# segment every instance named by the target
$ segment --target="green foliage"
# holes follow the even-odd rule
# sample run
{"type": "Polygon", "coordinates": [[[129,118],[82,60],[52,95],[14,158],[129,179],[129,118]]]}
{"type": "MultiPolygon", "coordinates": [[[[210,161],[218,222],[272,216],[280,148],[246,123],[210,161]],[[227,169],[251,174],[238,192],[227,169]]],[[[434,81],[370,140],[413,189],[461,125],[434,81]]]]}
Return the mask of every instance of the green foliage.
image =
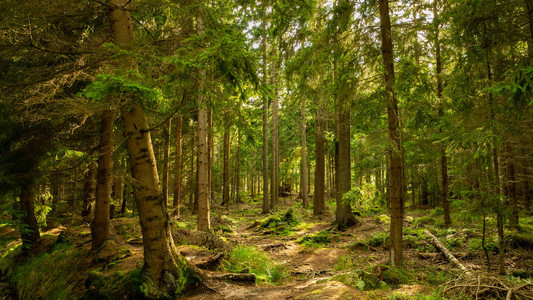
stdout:
{"type": "Polygon", "coordinates": [[[118,271],[109,275],[105,276],[97,271],[90,272],[85,284],[91,287],[86,294],[83,299],[106,299],[131,298],[135,299],[142,298],[143,295],[141,291],[142,281],[142,268],[138,268],[130,271],[118,271]]]}
{"type": "Polygon", "coordinates": [[[380,209],[375,206],[377,202],[376,200],[377,190],[376,185],[372,183],[366,183],[361,186],[357,186],[353,188],[348,192],[343,195],[343,200],[344,202],[352,204],[355,209],[360,212],[362,216],[366,216],[371,215],[377,213],[380,209]]]}
{"type": "Polygon", "coordinates": [[[371,267],[370,272],[374,273],[378,273],[378,277],[386,283],[390,285],[394,285],[405,284],[409,283],[409,276],[404,270],[396,268],[386,265],[380,265],[371,267]]]}
{"type": "Polygon", "coordinates": [[[100,102],[105,102],[114,99],[121,99],[125,97],[139,101],[144,104],[148,104],[152,107],[164,112],[168,109],[169,102],[166,97],[160,89],[146,86],[142,84],[143,80],[136,72],[129,72],[131,73],[118,75],[114,74],[101,74],[97,75],[92,83],[84,89],[81,95],[93,100],[100,102]],[[130,78],[136,78],[133,80],[130,78]]]}
{"type": "Polygon", "coordinates": [[[434,219],[436,219],[432,216],[424,216],[416,218],[415,218],[412,223],[412,226],[415,227],[426,227],[426,225],[430,225],[434,223],[434,219]]]}
{"type": "MultiPolygon", "coordinates": [[[[483,251],[482,244],[482,239],[480,238],[474,238],[470,239],[468,247],[469,251],[483,251]]],[[[497,252],[498,250],[498,243],[496,239],[491,237],[486,237],[485,242],[485,248],[490,252],[497,252]]]]}
{"type": "Polygon", "coordinates": [[[308,247],[315,247],[315,248],[323,246],[327,246],[331,241],[331,237],[329,232],[327,231],[323,231],[316,234],[310,234],[306,235],[296,242],[299,244],[301,244],[308,247]]]}
{"type": "Polygon", "coordinates": [[[354,269],[356,265],[351,256],[339,256],[335,265],[334,269],[337,271],[347,270],[354,269]]]}
{"type": "Polygon", "coordinates": [[[40,204],[36,204],[38,205],[35,205],[35,216],[37,220],[38,226],[42,227],[46,227],[47,225],[46,221],[47,217],[47,215],[51,212],[52,208],[49,206],[40,204]]]}
{"type": "Polygon", "coordinates": [[[26,299],[72,299],[74,286],[76,277],[82,270],[77,258],[82,254],[74,247],[66,244],[58,244],[51,252],[40,254],[30,259],[24,264],[16,267],[8,273],[10,282],[16,287],[19,297],[26,299]]]}
{"type": "Polygon", "coordinates": [[[287,235],[292,231],[296,229],[301,222],[300,218],[296,216],[296,214],[292,208],[289,208],[283,215],[279,216],[274,216],[270,217],[265,220],[260,224],[260,228],[265,229],[272,229],[274,233],[278,234],[287,235]]]}
{"type": "Polygon", "coordinates": [[[253,246],[247,246],[239,245],[232,250],[228,259],[224,263],[224,268],[229,272],[241,273],[244,272],[255,274],[258,280],[262,280],[274,283],[279,283],[285,279],[288,275],[286,268],[283,264],[278,264],[272,261],[272,259],[264,252],[253,246]]]}

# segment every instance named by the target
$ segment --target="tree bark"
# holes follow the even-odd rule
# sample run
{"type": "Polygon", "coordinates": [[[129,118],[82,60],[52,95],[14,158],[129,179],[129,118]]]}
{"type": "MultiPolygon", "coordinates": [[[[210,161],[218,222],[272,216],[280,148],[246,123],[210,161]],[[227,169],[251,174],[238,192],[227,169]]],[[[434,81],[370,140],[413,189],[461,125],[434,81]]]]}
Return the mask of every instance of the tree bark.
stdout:
{"type": "Polygon", "coordinates": [[[97,163],[97,174],[96,197],[94,214],[94,218],[91,224],[92,244],[92,249],[96,249],[101,246],[104,241],[107,240],[109,233],[110,207],[112,180],[111,176],[112,160],[112,137],[114,117],[114,112],[110,111],[105,111],[102,116],[99,149],[99,155],[97,163]]]}
{"type": "MultiPolygon", "coordinates": [[[[209,168],[209,154],[207,134],[207,112],[204,87],[206,76],[206,70],[200,70],[199,82],[198,82],[200,94],[198,96],[198,218],[197,229],[201,231],[209,232],[211,227],[210,222],[210,200],[209,202],[210,191],[209,186],[210,186],[208,170],[209,168]]],[[[205,31],[203,24],[203,17],[199,14],[197,17],[197,35],[203,35],[205,31]]]]}
{"type": "Polygon", "coordinates": [[[95,199],[96,180],[95,171],[96,166],[94,162],[92,162],[87,166],[87,170],[85,174],[84,190],[84,194],[83,205],[81,215],[83,221],[89,224],[92,222],[93,216],[93,203],[95,199]]]}
{"type": "MultiPolygon", "coordinates": [[[[442,94],[443,90],[442,73],[441,47],[440,44],[439,33],[438,4],[438,0],[434,0],[433,9],[435,28],[435,43],[436,69],[437,91],[437,98],[440,106],[438,112],[441,119],[443,116],[443,105],[442,94]]],[[[440,157],[441,164],[442,190],[444,218],[445,226],[447,227],[451,226],[450,206],[448,189],[449,191],[448,170],[446,152],[446,145],[441,142],[441,159],[440,157]]],[[[442,135],[442,127],[438,130],[442,135]]]]}
{"type": "MultiPolygon", "coordinates": [[[[269,177],[268,154],[268,114],[269,110],[268,97],[263,94],[263,122],[262,126],[263,132],[263,149],[262,153],[263,165],[263,204],[262,213],[265,214],[269,212],[271,204],[269,197],[269,177]]],[[[267,79],[267,70],[266,53],[267,49],[266,44],[266,9],[265,5],[262,1],[262,22],[261,26],[262,34],[262,50],[263,68],[263,84],[266,85],[267,79]]]]}
{"type": "Polygon", "coordinates": [[[302,148],[301,171],[301,183],[300,188],[302,196],[303,208],[307,208],[309,204],[308,201],[307,178],[307,155],[306,132],[306,103],[304,99],[302,99],[301,109],[302,123],[301,133],[302,139],[302,148]]]}
{"type": "Polygon", "coordinates": [[[182,130],[183,116],[179,115],[177,118],[176,131],[176,144],[175,161],[174,191],[173,206],[172,215],[176,217],[176,218],[180,218],[180,210],[182,194],[182,172],[183,168],[182,163],[182,130]]]}
{"type": "Polygon", "coordinates": [[[273,90],[272,109],[272,165],[271,198],[271,208],[272,208],[279,204],[279,188],[280,184],[279,177],[279,126],[278,113],[279,109],[278,94],[277,81],[276,58],[274,53],[274,61],[272,64],[272,83],[274,91],[273,90]]]}
{"type": "Polygon", "coordinates": [[[166,122],[166,131],[163,131],[164,139],[164,147],[163,170],[163,179],[162,186],[164,203],[164,207],[168,207],[169,189],[169,178],[170,156],[170,145],[171,123],[171,119],[169,118],[166,122]]]}
{"type": "Polygon", "coordinates": [[[241,203],[240,192],[241,187],[240,184],[241,179],[240,174],[240,162],[241,142],[241,134],[239,130],[238,135],[237,149],[236,160],[236,169],[235,173],[236,189],[236,198],[235,203],[241,203]]]}
{"type": "Polygon", "coordinates": [[[319,105],[317,105],[316,117],[315,140],[315,174],[314,183],[313,215],[316,216],[321,215],[325,213],[324,187],[325,181],[325,171],[324,138],[323,119],[322,115],[323,111],[322,104],[321,106],[322,99],[316,99],[319,101],[319,105]]]}
{"type": "Polygon", "coordinates": [[[230,201],[230,130],[231,128],[229,122],[229,116],[226,119],[226,124],[224,132],[223,143],[223,149],[224,153],[223,158],[224,162],[223,167],[223,200],[222,205],[225,205],[229,207],[230,201]]]}
{"type": "Polygon", "coordinates": [[[336,214],[336,220],[335,222],[338,228],[341,229],[355,225],[357,221],[351,210],[351,205],[343,200],[343,195],[351,190],[351,179],[350,148],[350,113],[348,109],[346,109],[346,103],[343,101],[339,101],[340,111],[338,112],[339,116],[338,145],[337,143],[338,151],[338,162],[336,165],[336,180],[337,184],[336,201],[337,205],[336,214]]]}
{"type": "Polygon", "coordinates": [[[395,79],[394,70],[394,62],[392,38],[391,26],[388,0],[379,0],[379,6],[381,25],[382,54],[385,71],[384,81],[388,100],[387,105],[390,145],[390,158],[391,172],[390,181],[391,189],[390,193],[391,201],[391,214],[390,237],[391,241],[390,254],[391,264],[394,266],[401,266],[403,258],[402,233],[403,221],[404,199],[403,174],[402,149],[400,135],[401,131],[398,106],[394,90],[395,79]]]}
{"type": "Polygon", "coordinates": [[[509,219],[510,226],[516,229],[519,229],[519,218],[518,211],[515,175],[514,160],[513,150],[511,146],[507,144],[506,149],[506,180],[508,193],[509,205],[511,212],[509,219]]]}
{"type": "Polygon", "coordinates": [[[524,147],[522,147],[521,150],[521,178],[522,200],[522,204],[523,202],[525,212],[529,215],[531,212],[531,207],[529,193],[529,181],[528,183],[529,175],[529,170],[528,168],[526,152],[524,147]]]}
{"type": "MultiPolygon", "coordinates": [[[[188,272],[184,258],[179,255],[173,241],[170,231],[170,225],[167,212],[163,205],[163,200],[148,123],[140,103],[135,103],[131,105],[124,105],[121,114],[124,125],[124,134],[126,138],[130,166],[134,184],[134,190],[143,238],[144,256],[144,261],[141,290],[147,298],[160,298],[180,294],[191,280],[191,272],[188,272]]],[[[107,0],[110,7],[109,19],[115,42],[119,47],[126,47],[133,43],[133,34],[130,11],[125,9],[131,1],[121,0],[107,0]]]]}
{"type": "Polygon", "coordinates": [[[34,200],[35,196],[32,185],[34,180],[32,180],[20,188],[22,188],[20,196],[19,205],[19,209],[22,215],[20,226],[20,233],[23,245],[25,250],[29,249],[36,245],[40,238],[39,228],[37,222],[34,211],[34,200]]]}

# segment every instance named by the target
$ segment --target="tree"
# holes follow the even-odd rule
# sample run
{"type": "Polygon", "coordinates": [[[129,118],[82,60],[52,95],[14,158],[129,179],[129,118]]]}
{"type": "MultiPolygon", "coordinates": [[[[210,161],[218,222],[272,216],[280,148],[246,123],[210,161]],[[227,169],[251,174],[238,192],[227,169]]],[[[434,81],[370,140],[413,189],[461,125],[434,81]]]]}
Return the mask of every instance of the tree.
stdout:
{"type": "Polygon", "coordinates": [[[391,25],[389,13],[389,5],[388,0],[379,0],[379,6],[381,25],[382,58],[385,69],[384,81],[387,95],[387,112],[389,128],[390,149],[390,187],[391,209],[391,216],[390,235],[391,243],[390,247],[391,263],[396,266],[401,266],[403,257],[402,235],[404,204],[403,172],[402,149],[400,137],[400,130],[399,112],[394,90],[394,62],[391,25]]]}
{"type": "MultiPolygon", "coordinates": [[[[158,298],[164,295],[173,295],[179,293],[186,287],[191,275],[186,271],[187,267],[183,257],[178,254],[171,235],[168,215],[163,203],[163,197],[158,176],[148,123],[140,103],[136,102],[129,106],[124,106],[121,110],[121,115],[124,125],[124,134],[127,140],[127,146],[131,173],[134,180],[134,190],[144,243],[143,289],[145,294],[151,298],[158,298]]],[[[110,8],[109,17],[115,44],[122,48],[129,48],[134,41],[130,12],[127,8],[132,2],[123,0],[108,0],[110,8]]],[[[131,66],[131,60],[127,65],[131,66]]]]}
{"type": "Polygon", "coordinates": [[[115,116],[114,112],[110,111],[105,111],[102,116],[100,134],[100,141],[98,147],[99,155],[97,163],[97,173],[96,196],[94,216],[91,226],[92,244],[92,249],[98,249],[108,237],[109,233],[110,207],[112,180],[111,174],[112,162],[112,142],[113,124],[115,116]]]}

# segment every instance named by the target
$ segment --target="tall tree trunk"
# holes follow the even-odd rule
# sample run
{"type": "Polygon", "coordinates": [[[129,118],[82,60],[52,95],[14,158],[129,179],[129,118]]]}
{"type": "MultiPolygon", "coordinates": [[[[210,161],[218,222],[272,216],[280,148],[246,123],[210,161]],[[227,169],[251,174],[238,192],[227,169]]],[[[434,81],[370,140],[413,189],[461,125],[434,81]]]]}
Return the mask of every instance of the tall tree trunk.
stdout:
{"type": "Polygon", "coordinates": [[[301,184],[300,188],[302,196],[303,204],[303,208],[307,208],[309,204],[308,201],[307,178],[307,155],[306,132],[306,102],[302,99],[301,109],[302,123],[301,133],[302,139],[302,148],[301,171],[301,184]]]}
{"type": "Polygon", "coordinates": [[[401,153],[402,149],[400,135],[401,130],[400,125],[398,106],[394,91],[395,78],[394,71],[394,65],[392,37],[388,0],[379,0],[379,5],[381,25],[382,55],[385,68],[385,84],[388,100],[387,105],[390,145],[391,149],[390,153],[391,171],[390,181],[391,187],[391,200],[390,251],[390,257],[392,265],[401,267],[403,258],[402,234],[404,202],[403,187],[403,165],[401,153]]]}
{"type": "Polygon", "coordinates": [[[523,202],[525,212],[529,215],[531,211],[531,206],[529,194],[529,181],[528,183],[529,177],[529,167],[527,162],[527,158],[525,150],[522,146],[521,151],[521,166],[522,176],[521,180],[522,198],[522,204],[523,202]]]}
{"type": "Polygon", "coordinates": [[[143,282],[148,283],[143,285],[145,294],[150,298],[158,298],[164,295],[171,295],[179,293],[184,289],[189,278],[185,270],[186,264],[183,258],[177,253],[170,231],[170,224],[167,212],[163,205],[163,197],[159,181],[154,153],[153,151],[148,123],[140,105],[135,103],[131,109],[121,111],[124,124],[130,162],[131,173],[134,180],[134,192],[142,231],[144,250],[143,282]]]}
{"type": "Polygon", "coordinates": [[[94,218],[91,224],[92,244],[92,249],[96,249],[101,246],[104,241],[107,240],[109,233],[110,203],[112,183],[111,173],[112,163],[112,136],[114,116],[114,112],[110,111],[105,111],[102,117],[99,147],[99,155],[97,165],[97,174],[96,197],[94,214],[94,218]]]}
{"type": "MultiPolygon", "coordinates": [[[[113,191],[115,203],[115,207],[119,205],[121,203],[123,203],[124,193],[124,178],[120,170],[115,176],[115,178],[113,187],[113,191]]],[[[114,208],[113,211],[115,210],[114,208]]],[[[113,218],[112,216],[111,219],[113,218]]]]}
{"type": "MultiPolygon", "coordinates": [[[[443,116],[443,105],[442,94],[443,90],[442,73],[441,46],[440,48],[439,29],[438,6],[438,0],[434,0],[433,7],[435,30],[435,42],[436,68],[437,90],[437,98],[439,102],[439,115],[441,119],[443,116]]],[[[451,226],[450,206],[448,189],[449,191],[448,170],[446,152],[446,145],[441,142],[441,156],[440,161],[441,165],[442,189],[442,198],[445,226],[447,227],[451,226]]],[[[442,135],[442,127],[439,130],[442,135]]]]}
{"type": "Polygon", "coordinates": [[[36,245],[40,238],[39,228],[37,222],[34,211],[34,201],[35,195],[33,189],[33,180],[29,180],[29,181],[21,186],[21,191],[19,203],[19,210],[22,215],[20,225],[20,233],[22,241],[25,251],[26,251],[36,245]]]}
{"type": "Polygon", "coordinates": [[[523,0],[525,1],[527,18],[529,26],[530,34],[528,41],[528,54],[530,58],[533,58],[533,0],[523,0]]]}
{"type": "MultiPolygon", "coordinates": [[[[93,216],[93,203],[95,199],[96,180],[95,171],[96,166],[94,162],[92,162],[87,166],[87,170],[85,174],[84,190],[84,194],[83,205],[81,215],[83,221],[89,224],[92,222],[93,216]]],[[[54,189],[53,185],[51,189],[54,189]]]]}
{"type": "Polygon", "coordinates": [[[336,199],[336,218],[335,222],[338,228],[341,229],[355,225],[358,222],[352,212],[350,204],[343,201],[343,194],[349,192],[351,189],[351,179],[350,148],[350,112],[348,108],[348,104],[345,98],[341,96],[337,98],[338,127],[337,134],[338,142],[337,146],[338,150],[338,160],[336,164],[336,180],[337,184],[336,199]]]}
{"type": "Polygon", "coordinates": [[[209,201],[211,206],[212,201],[214,198],[213,183],[212,176],[213,154],[214,147],[213,144],[213,110],[211,107],[208,111],[208,171],[209,193],[209,201]]]}
{"type": "Polygon", "coordinates": [[[170,157],[170,146],[171,124],[171,120],[170,118],[165,122],[166,130],[163,131],[164,139],[164,147],[163,170],[163,178],[162,187],[164,203],[164,208],[168,207],[169,189],[169,179],[170,157]]]}
{"type": "MultiPolygon", "coordinates": [[[[265,214],[269,212],[271,204],[269,197],[269,177],[268,154],[268,114],[269,110],[268,97],[263,95],[263,122],[262,126],[263,132],[263,149],[262,153],[263,167],[263,204],[262,213],[265,214]]],[[[266,53],[267,49],[266,44],[266,5],[262,2],[262,22],[261,26],[262,34],[262,45],[263,73],[263,84],[267,85],[266,84],[267,80],[267,70],[266,53]]]]}
{"type": "Polygon", "coordinates": [[[237,145],[236,162],[235,180],[236,182],[236,198],[235,203],[241,203],[240,192],[240,177],[241,179],[240,172],[240,162],[241,142],[241,134],[239,130],[238,133],[238,141],[237,145]]]}
{"type": "MultiPolygon", "coordinates": [[[[210,185],[208,172],[209,166],[209,158],[207,132],[207,113],[204,87],[206,76],[206,70],[200,70],[199,80],[198,84],[200,93],[198,96],[198,218],[197,229],[201,231],[209,232],[211,227],[210,222],[210,203],[209,199],[210,193],[209,185],[210,185]]],[[[203,25],[203,17],[199,14],[197,17],[197,35],[204,35],[205,31],[203,25]]]]}
{"type": "Polygon", "coordinates": [[[175,154],[174,189],[173,208],[172,213],[176,218],[180,218],[180,210],[182,194],[182,170],[183,170],[181,153],[182,151],[182,129],[183,117],[181,114],[177,117],[176,132],[176,150],[175,154]]]}
{"type": "MultiPolygon", "coordinates": [[[[140,103],[123,107],[121,114],[124,125],[124,133],[126,138],[129,158],[129,164],[134,182],[134,189],[143,239],[144,255],[144,264],[142,272],[142,290],[147,298],[161,298],[179,294],[187,285],[190,281],[192,273],[186,270],[186,262],[178,253],[173,243],[167,211],[163,206],[163,200],[148,123],[140,103]]],[[[122,0],[107,0],[110,7],[109,19],[115,42],[119,47],[126,47],[133,43],[133,34],[130,11],[126,9],[130,1],[122,0]]]]}
{"type": "Polygon", "coordinates": [[[271,198],[271,208],[279,204],[279,188],[280,184],[279,177],[279,122],[278,118],[279,104],[278,99],[277,76],[277,71],[276,54],[274,54],[274,61],[272,64],[272,83],[274,91],[273,90],[272,111],[272,165],[271,198]]]}
{"type": "Polygon", "coordinates": [[[508,193],[509,205],[511,212],[509,219],[510,226],[516,229],[519,229],[519,218],[518,211],[515,175],[514,161],[513,148],[509,145],[509,141],[506,147],[506,181],[508,193]]]}
{"type": "Polygon", "coordinates": [[[325,169],[324,140],[323,117],[322,115],[323,111],[322,104],[321,106],[322,99],[318,98],[317,101],[319,101],[319,105],[317,105],[316,119],[315,138],[315,156],[316,164],[315,169],[314,200],[313,215],[317,216],[325,213],[324,187],[325,181],[325,169]]]}
{"type": "Polygon", "coordinates": [[[230,133],[229,116],[226,119],[226,124],[224,132],[223,143],[223,153],[224,151],[223,160],[224,160],[223,167],[223,198],[222,205],[225,205],[229,207],[230,201],[230,133]]]}

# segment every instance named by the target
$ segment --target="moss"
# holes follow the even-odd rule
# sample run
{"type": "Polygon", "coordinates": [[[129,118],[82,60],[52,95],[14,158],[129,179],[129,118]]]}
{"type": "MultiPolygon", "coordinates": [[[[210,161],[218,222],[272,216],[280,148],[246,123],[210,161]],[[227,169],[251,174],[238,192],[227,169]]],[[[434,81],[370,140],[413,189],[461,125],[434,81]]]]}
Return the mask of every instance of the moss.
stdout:
{"type": "Polygon", "coordinates": [[[347,285],[364,291],[369,290],[384,288],[388,285],[379,279],[376,275],[362,270],[358,270],[343,274],[334,276],[332,279],[333,280],[341,282],[347,285]]]}
{"type": "Polygon", "coordinates": [[[16,287],[19,297],[23,299],[70,299],[74,298],[72,290],[75,283],[77,274],[82,271],[82,267],[77,259],[80,255],[78,250],[69,245],[63,244],[57,244],[51,252],[40,254],[30,259],[25,263],[14,268],[9,274],[9,280],[12,285],[16,287]]]}
{"type": "Polygon", "coordinates": [[[224,264],[224,269],[230,272],[239,273],[246,272],[255,274],[258,280],[263,280],[269,282],[277,283],[283,281],[288,275],[287,269],[284,265],[275,263],[266,253],[253,246],[245,246],[239,245],[232,250],[228,259],[224,264]]]}
{"type": "Polygon", "coordinates": [[[330,233],[326,231],[323,231],[318,233],[313,235],[313,234],[306,235],[296,242],[299,244],[301,244],[308,247],[316,247],[325,246],[332,242],[331,241],[330,233]]]}
{"type": "Polygon", "coordinates": [[[368,248],[368,246],[373,247],[386,246],[389,242],[389,233],[385,232],[376,232],[366,239],[361,240],[354,243],[350,248],[355,249],[366,248],[364,247],[368,248]]]}
{"type": "Polygon", "coordinates": [[[405,284],[409,283],[409,277],[404,270],[396,268],[386,265],[380,265],[373,267],[370,271],[378,276],[382,280],[386,283],[390,285],[394,285],[405,284]]]}

